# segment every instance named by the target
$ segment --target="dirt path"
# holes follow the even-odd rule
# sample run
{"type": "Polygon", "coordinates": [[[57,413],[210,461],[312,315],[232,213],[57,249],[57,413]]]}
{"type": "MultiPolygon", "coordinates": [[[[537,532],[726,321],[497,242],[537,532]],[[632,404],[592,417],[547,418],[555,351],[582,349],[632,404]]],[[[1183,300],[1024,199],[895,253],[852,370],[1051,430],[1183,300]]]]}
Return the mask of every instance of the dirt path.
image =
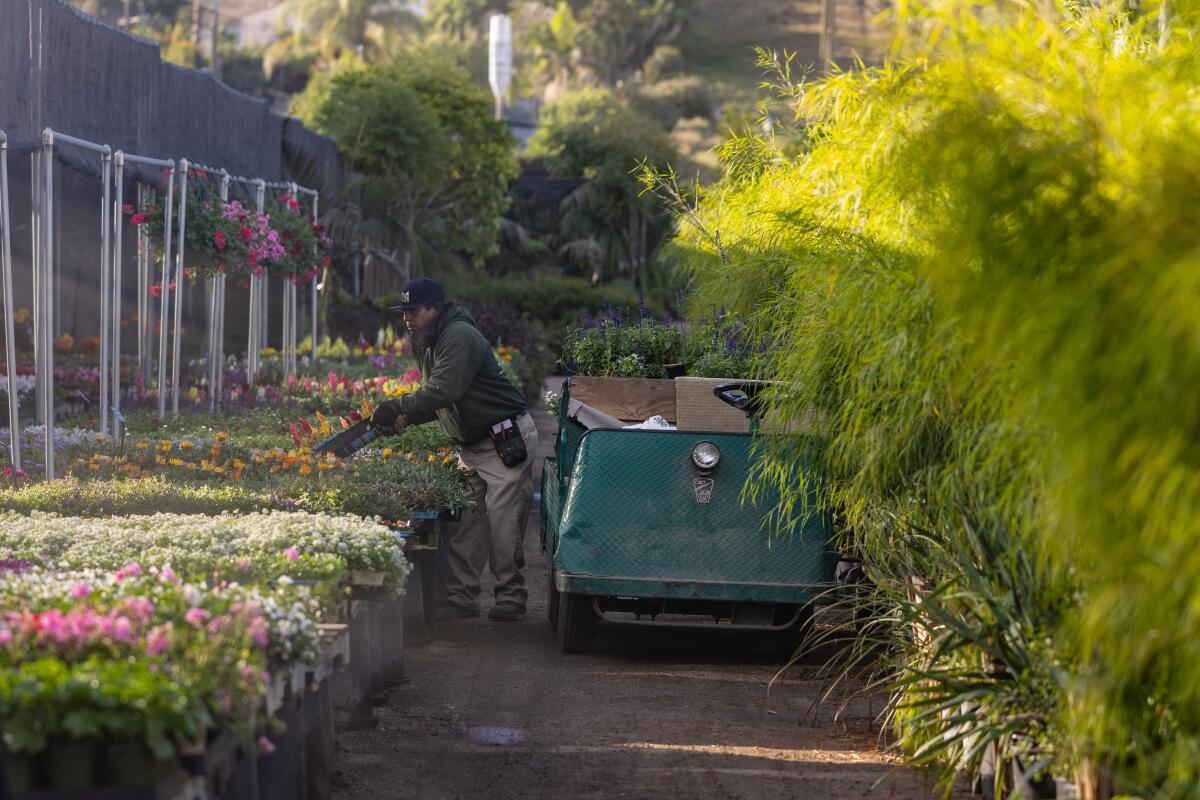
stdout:
{"type": "MultiPolygon", "coordinates": [[[[345,734],[339,738],[335,796],[344,800],[382,800],[386,798],[746,798],[928,798],[935,795],[917,775],[902,771],[878,751],[872,722],[882,700],[856,702],[838,724],[829,708],[810,713],[819,688],[816,662],[798,666],[767,690],[780,662],[759,639],[659,631],[602,630],[591,655],[561,656],[545,616],[546,572],[538,548],[538,521],[535,513],[527,539],[527,573],[531,584],[529,615],[520,623],[490,623],[485,618],[444,625],[431,642],[410,646],[406,658],[407,682],[391,691],[386,705],[377,709],[378,730],[345,734]]],[[[543,412],[536,413],[544,449],[553,441],[552,423],[543,412]]],[[[491,594],[485,584],[485,609],[491,594]]]]}

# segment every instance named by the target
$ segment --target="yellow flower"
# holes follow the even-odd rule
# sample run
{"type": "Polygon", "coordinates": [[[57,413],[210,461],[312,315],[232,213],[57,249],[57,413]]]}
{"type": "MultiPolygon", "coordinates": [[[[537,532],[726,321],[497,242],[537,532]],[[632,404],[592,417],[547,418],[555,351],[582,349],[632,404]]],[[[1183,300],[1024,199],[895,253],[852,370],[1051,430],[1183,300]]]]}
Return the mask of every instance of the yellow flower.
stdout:
{"type": "Polygon", "coordinates": [[[149,448],[149,444],[144,442],[139,442],[135,444],[135,448],[141,450],[145,450],[149,448]]]}
{"type": "Polygon", "coordinates": [[[299,474],[303,475],[307,475],[311,474],[312,470],[310,466],[304,463],[299,469],[299,474]]]}
{"type": "Polygon", "coordinates": [[[436,460],[436,456],[432,453],[428,455],[427,460],[430,463],[434,463],[436,460]]]}
{"type": "Polygon", "coordinates": [[[392,448],[384,448],[381,453],[382,457],[386,458],[391,456],[393,452],[392,448]]]}
{"type": "Polygon", "coordinates": [[[171,458],[168,462],[170,465],[178,467],[183,465],[185,463],[181,459],[175,458],[171,458]]]}
{"type": "Polygon", "coordinates": [[[180,447],[184,449],[189,449],[194,447],[194,443],[189,441],[180,441],[180,447]]]}
{"type": "Polygon", "coordinates": [[[452,463],[454,459],[450,456],[448,455],[443,458],[442,463],[447,465],[452,463]]]}

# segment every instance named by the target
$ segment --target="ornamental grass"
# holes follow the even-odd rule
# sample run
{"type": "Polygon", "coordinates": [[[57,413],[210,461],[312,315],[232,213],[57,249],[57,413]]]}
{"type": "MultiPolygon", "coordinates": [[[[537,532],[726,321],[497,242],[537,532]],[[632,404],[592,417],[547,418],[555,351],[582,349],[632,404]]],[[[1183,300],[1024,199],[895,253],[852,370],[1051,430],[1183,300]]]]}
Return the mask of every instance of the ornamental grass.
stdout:
{"type": "MultiPolygon", "coordinates": [[[[747,499],[773,486],[784,499],[768,513],[780,526],[811,510],[806,501],[816,487],[843,523],[843,544],[862,553],[876,588],[860,610],[875,612],[850,660],[895,693],[889,715],[901,746],[913,761],[939,766],[947,782],[979,765],[986,750],[1017,756],[1029,772],[1087,773],[1100,764],[1129,795],[1191,797],[1200,781],[1200,611],[1194,589],[1200,582],[1195,536],[1200,518],[1200,405],[1196,403],[1200,254],[1200,4],[1187,0],[1167,5],[923,3],[904,5],[895,51],[880,67],[857,67],[815,83],[793,81],[787,59],[763,57],[798,126],[781,125],[773,139],[739,139],[725,147],[725,180],[686,205],[673,255],[693,280],[701,307],[725,305],[743,316],[771,357],[759,376],[777,381],[772,400],[786,416],[827,420],[820,436],[763,440],[747,499]]],[[[670,176],[648,175],[647,183],[670,195],[670,176]]]]}

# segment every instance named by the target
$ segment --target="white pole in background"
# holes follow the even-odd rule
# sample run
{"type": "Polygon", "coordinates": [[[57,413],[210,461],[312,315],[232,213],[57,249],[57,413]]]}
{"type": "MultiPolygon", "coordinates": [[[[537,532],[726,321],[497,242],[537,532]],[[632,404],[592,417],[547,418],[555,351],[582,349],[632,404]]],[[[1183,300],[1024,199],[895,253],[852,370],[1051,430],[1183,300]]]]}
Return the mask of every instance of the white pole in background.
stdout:
{"type": "Polygon", "coordinates": [[[8,145],[5,133],[0,130],[0,269],[2,273],[2,285],[5,320],[5,332],[10,441],[10,460],[14,469],[21,469],[19,411],[16,368],[17,364],[15,352],[14,309],[12,279],[12,267],[7,162],[8,145]]]}
{"type": "Polygon", "coordinates": [[[512,72],[513,45],[511,19],[503,14],[493,14],[489,21],[489,45],[488,78],[495,100],[495,119],[501,119],[504,100],[511,82],[512,72]]]}

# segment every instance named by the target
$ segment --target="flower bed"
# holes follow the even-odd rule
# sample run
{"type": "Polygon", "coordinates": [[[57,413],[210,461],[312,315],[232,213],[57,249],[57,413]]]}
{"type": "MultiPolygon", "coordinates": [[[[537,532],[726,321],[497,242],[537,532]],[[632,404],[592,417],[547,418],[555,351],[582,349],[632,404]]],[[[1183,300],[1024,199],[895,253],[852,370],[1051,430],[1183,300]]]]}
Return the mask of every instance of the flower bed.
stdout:
{"type": "Polygon", "coordinates": [[[98,749],[103,745],[133,745],[159,760],[170,760],[218,730],[231,731],[248,741],[266,727],[263,704],[272,668],[316,660],[315,606],[305,588],[283,584],[266,590],[223,581],[216,585],[182,580],[170,566],[146,570],[133,561],[114,571],[89,570],[54,572],[9,561],[0,578],[0,708],[4,749],[11,763],[14,755],[33,755],[65,747],[98,749]]]}

